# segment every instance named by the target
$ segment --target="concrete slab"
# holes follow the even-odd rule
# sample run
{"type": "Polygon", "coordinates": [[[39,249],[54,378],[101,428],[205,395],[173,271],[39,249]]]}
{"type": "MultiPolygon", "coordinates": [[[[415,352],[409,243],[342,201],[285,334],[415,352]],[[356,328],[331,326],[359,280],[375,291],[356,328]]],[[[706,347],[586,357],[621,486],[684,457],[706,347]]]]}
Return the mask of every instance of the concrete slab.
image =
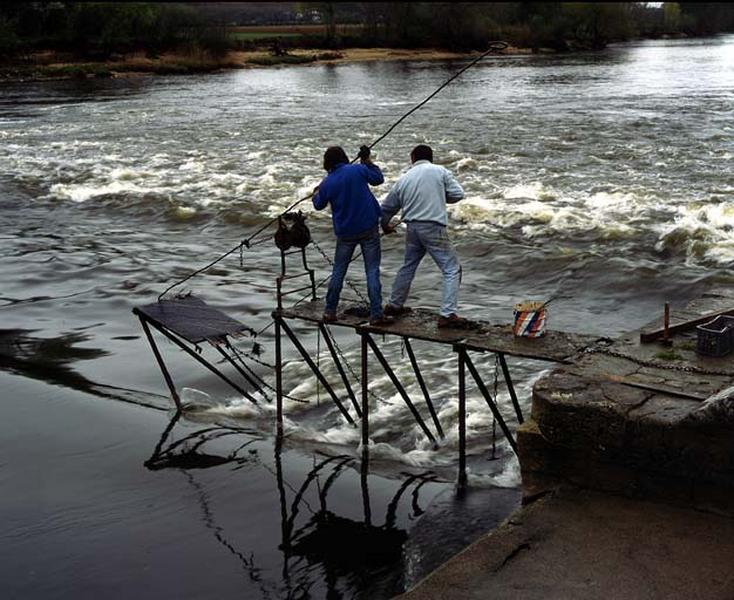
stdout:
{"type": "MultiPolygon", "coordinates": [[[[695,330],[676,334],[672,350],[656,343],[640,344],[638,330],[609,343],[593,344],[574,357],[572,364],[560,366],[534,384],[532,415],[516,432],[525,498],[529,503],[499,528],[463,551],[402,597],[410,600],[502,598],[542,599],[621,598],[632,600],[702,598],[728,600],[734,598],[734,465],[734,400],[725,392],[726,403],[701,400],[734,384],[734,356],[712,359],[696,355],[695,330]]],[[[682,320],[734,306],[734,290],[711,291],[675,315],[682,320]]]]}
{"type": "Polygon", "coordinates": [[[499,528],[477,541],[437,570],[400,598],[407,600],[426,600],[506,598],[529,600],[620,598],[627,600],[689,600],[693,598],[712,600],[731,600],[734,596],[734,519],[682,508],[572,488],[567,488],[544,497],[518,511],[499,528]]]}
{"type": "MultiPolygon", "coordinates": [[[[560,367],[540,379],[534,386],[531,418],[518,433],[518,444],[525,491],[529,496],[567,481],[585,487],[711,508],[734,515],[734,436],[721,418],[697,418],[706,398],[734,384],[734,356],[711,359],[695,354],[695,334],[674,335],[674,354],[657,343],[641,344],[638,335],[631,333],[607,345],[592,347],[572,365],[560,367]]],[[[711,293],[686,308],[694,315],[696,310],[710,311],[731,306],[732,300],[728,291],[722,294],[711,293]]]]}

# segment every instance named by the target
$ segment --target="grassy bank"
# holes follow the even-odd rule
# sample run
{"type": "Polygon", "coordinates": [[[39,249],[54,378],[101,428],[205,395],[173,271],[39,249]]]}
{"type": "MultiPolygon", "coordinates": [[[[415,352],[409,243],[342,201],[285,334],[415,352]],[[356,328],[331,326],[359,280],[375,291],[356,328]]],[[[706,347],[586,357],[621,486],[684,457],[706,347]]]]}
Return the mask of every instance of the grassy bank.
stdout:
{"type": "MultiPolygon", "coordinates": [[[[0,80],[29,80],[80,79],[126,77],[140,75],[182,75],[215,72],[224,70],[285,65],[303,65],[319,63],[341,63],[370,61],[455,59],[468,56],[466,54],[432,49],[411,50],[384,48],[353,48],[336,52],[322,49],[310,50],[301,49],[292,51],[282,56],[275,56],[269,50],[231,51],[220,57],[214,57],[206,53],[168,53],[156,58],[147,57],[141,53],[119,56],[107,61],[92,61],[76,60],[71,56],[48,52],[32,55],[23,61],[0,66],[0,80]]],[[[508,49],[508,54],[530,52],[520,49],[508,49]]]]}
{"type": "Polygon", "coordinates": [[[27,80],[104,78],[122,76],[133,74],[159,74],[163,75],[203,73],[241,67],[241,64],[228,55],[218,58],[212,57],[204,53],[198,54],[183,54],[171,53],[155,58],[149,58],[141,54],[118,56],[106,61],[92,61],[78,60],[70,56],[58,55],[54,53],[39,53],[24,60],[0,66],[0,79],[27,80]]]}

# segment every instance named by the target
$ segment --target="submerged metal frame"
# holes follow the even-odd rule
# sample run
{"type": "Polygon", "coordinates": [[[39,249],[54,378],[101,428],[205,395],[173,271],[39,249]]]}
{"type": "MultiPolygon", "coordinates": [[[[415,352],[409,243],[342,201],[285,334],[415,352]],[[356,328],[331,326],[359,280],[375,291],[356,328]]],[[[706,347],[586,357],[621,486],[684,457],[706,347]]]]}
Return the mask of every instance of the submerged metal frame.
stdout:
{"type": "MultiPolygon", "coordinates": [[[[298,488],[288,485],[284,475],[283,462],[283,437],[278,435],[274,449],[275,459],[275,474],[279,498],[281,521],[281,538],[279,547],[283,554],[283,579],[289,579],[289,564],[294,555],[294,549],[299,541],[314,525],[313,517],[328,513],[328,494],[333,485],[349,466],[355,466],[359,460],[359,478],[362,500],[362,515],[364,526],[384,532],[402,531],[396,524],[398,508],[407,491],[412,488],[411,508],[416,516],[422,512],[417,504],[420,490],[425,484],[437,481],[438,477],[431,471],[411,475],[402,483],[385,507],[384,523],[380,525],[374,523],[368,480],[369,468],[369,455],[367,451],[363,452],[361,459],[348,455],[339,455],[327,456],[314,465],[298,488]],[[315,481],[320,509],[315,510],[310,507],[304,496],[315,481]],[[296,521],[304,505],[313,515],[309,522],[296,528],[296,521]],[[286,486],[293,492],[292,499],[287,498],[286,486]],[[324,483],[320,484],[318,479],[322,476],[326,477],[324,483]]],[[[357,520],[349,519],[358,525],[357,520]]]]}
{"type": "Polygon", "coordinates": [[[339,373],[348,395],[354,407],[358,417],[362,417],[362,411],[343,367],[338,357],[328,329],[323,322],[318,325],[320,331],[323,336],[330,354],[334,362],[339,373]]]}
{"type": "MultiPolygon", "coordinates": [[[[361,399],[357,398],[333,342],[328,327],[322,322],[318,322],[318,330],[325,338],[328,351],[335,365],[352,405],[361,423],[361,436],[363,452],[367,452],[369,444],[369,391],[368,376],[370,351],[375,356],[422,431],[437,448],[438,441],[417,409],[403,385],[371,334],[376,332],[363,327],[354,328],[360,338],[361,378],[361,399]]],[[[517,454],[517,443],[499,409],[497,398],[492,396],[471,358],[468,347],[462,341],[452,345],[458,360],[458,439],[459,453],[458,486],[466,486],[466,403],[467,389],[466,372],[468,371],[513,451],[517,454]]],[[[349,424],[356,425],[355,421],[319,367],[314,361],[296,334],[285,321],[280,311],[276,310],[273,314],[275,329],[276,411],[278,435],[283,433],[283,373],[282,334],[286,335],[349,424]]],[[[151,332],[151,326],[243,396],[257,405],[255,397],[201,356],[176,335],[155,320],[134,308],[179,413],[183,407],[176,386],[151,332]]],[[[446,439],[439,420],[427,386],[421,372],[409,336],[400,335],[405,346],[412,369],[423,395],[439,439],[446,439]]],[[[523,417],[504,353],[496,352],[518,422],[523,424],[523,417]]],[[[247,383],[267,399],[265,393],[253,378],[247,374],[221,346],[214,344],[216,349],[228,363],[232,365],[247,383]]]]}
{"type": "MultiPolygon", "coordinates": [[[[470,357],[468,349],[466,345],[459,343],[453,346],[458,358],[458,427],[459,449],[459,469],[458,482],[460,487],[465,486],[467,481],[466,468],[466,373],[467,369],[478,388],[513,451],[517,454],[518,450],[517,443],[499,409],[496,396],[493,398],[470,357]]],[[[523,418],[506,361],[503,353],[497,352],[497,356],[502,369],[503,373],[519,423],[523,424],[523,418]]]]}
{"type": "Polygon", "coordinates": [[[412,346],[408,337],[403,336],[403,341],[411,363],[413,370],[422,392],[435,427],[439,436],[442,440],[446,438],[439,420],[426,385],[415,356],[412,346]]]}
{"type": "MultiPolygon", "coordinates": [[[[243,396],[257,406],[258,401],[249,393],[191,348],[186,343],[160,323],[152,319],[136,308],[132,310],[139,318],[147,339],[168,387],[177,409],[180,413],[183,408],[181,400],[169,371],[164,361],[150,329],[151,326],[181,349],[243,396]]],[[[220,346],[213,344],[219,352],[243,377],[249,383],[261,394],[265,397],[264,391],[248,376],[220,346]]]]}
{"type": "Polygon", "coordinates": [[[374,340],[367,331],[361,334],[367,344],[400,395],[409,409],[419,426],[423,432],[436,447],[437,441],[433,433],[429,430],[420,414],[417,410],[403,386],[374,340]]]}
{"type": "MultiPolygon", "coordinates": [[[[361,421],[361,440],[363,452],[368,452],[369,442],[369,388],[368,381],[370,352],[375,356],[423,432],[434,445],[438,447],[437,439],[420,414],[403,385],[371,334],[376,333],[391,335],[390,331],[383,332],[357,325],[353,327],[360,338],[361,384],[361,408],[332,341],[328,327],[322,322],[318,322],[318,331],[324,336],[329,353],[336,367],[351,402],[361,421]]],[[[517,444],[505,419],[499,409],[497,398],[492,396],[469,354],[470,347],[462,340],[452,344],[458,360],[457,376],[458,384],[458,438],[459,454],[458,485],[463,488],[467,483],[466,466],[466,427],[467,369],[513,451],[517,454],[517,444]]],[[[355,423],[322,372],[310,356],[296,335],[287,324],[279,309],[272,313],[275,325],[277,412],[277,431],[282,435],[283,425],[282,343],[281,337],[284,332],[350,424],[355,423]]],[[[409,336],[394,334],[401,337],[408,355],[409,361],[431,416],[433,424],[440,439],[445,439],[445,434],[439,420],[427,386],[420,369],[409,336]]],[[[494,352],[508,390],[513,408],[519,424],[524,422],[522,413],[504,352],[494,352]]]]}
{"type": "MultiPolygon", "coordinates": [[[[276,324],[276,372],[280,373],[282,369],[282,350],[280,340],[281,331],[284,332],[301,355],[306,363],[330,396],[337,407],[349,424],[356,425],[353,418],[337,396],[329,382],[315,363],[298,338],[290,328],[282,317],[279,311],[275,311],[272,316],[276,324]]],[[[282,421],[283,417],[282,404],[283,397],[282,384],[282,379],[280,379],[276,387],[277,391],[276,394],[278,425],[279,431],[282,431],[282,421]]]]}

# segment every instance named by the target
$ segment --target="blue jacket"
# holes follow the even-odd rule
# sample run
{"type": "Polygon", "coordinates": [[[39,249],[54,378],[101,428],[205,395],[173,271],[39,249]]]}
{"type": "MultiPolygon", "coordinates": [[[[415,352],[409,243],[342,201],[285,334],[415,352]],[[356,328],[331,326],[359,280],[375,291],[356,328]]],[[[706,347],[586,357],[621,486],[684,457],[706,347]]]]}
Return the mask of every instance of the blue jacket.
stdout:
{"type": "Polygon", "coordinates": [[[348,237],[358,235],[378,226],[381,214],[380,206],[367,185],[380,185],[385,180],[381,171],[375,164],[338,164],[323,180],[316,194],[313,198],[314,209],[323,210],[330,203],[334,230],[337,237],[348,237]]]}

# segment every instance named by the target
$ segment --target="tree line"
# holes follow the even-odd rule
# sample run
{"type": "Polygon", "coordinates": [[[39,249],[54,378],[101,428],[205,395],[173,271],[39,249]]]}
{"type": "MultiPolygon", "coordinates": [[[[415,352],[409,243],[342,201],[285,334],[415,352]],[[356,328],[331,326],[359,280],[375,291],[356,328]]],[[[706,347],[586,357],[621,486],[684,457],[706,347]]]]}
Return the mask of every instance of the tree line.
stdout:
{"type": "Polygon", "coordinates": [[[169,50],[184,48],[198,48],[214,52],[223,52],[229,48],[226,32],[208,19],[194,6],[183,3],[130,2],[6,2],[0,3],[0,54],[9,55],[43,49],[69,51],[92,58],[105,58],[114,53],[145,51],[152,55],[169,50]]]}
{"type": "MultiPolygon", "coordinates": [[[[324,26],[324,32],[286,40],[289,45],[341,47],[351,46],[440,47],[459,50],[482,49],[489,40],[501,39],[520,47],[564,50],[603,48],[608,42],[665,35],[707,35],[734,30],[734,5],[727,3],[553,2],[317,2],[313,3],[274,3],[268,6],[269,19],[287,20],[290,15],[315,15],[324,26]],[[338,29],[337,24],[350,23],[349,29],[338,29]]],[[[0,55],[16,55],[42,49],[67,50],[83,56],[105,58],[116,52],[144,51],[153,55],[172,49],[197,48],[213,53],[225,53],[235,42],[226,32],[237,9],[236,5],[195,3],[117,2],[6,2],[0,3],[0,55]]]]}
{"type": "Polygon", "coordinates": [[[490,40],[505,40],[518,47],[535,48],[546,47],[561,51],[579,48],[603,48],[607,43],[642,37],[657,37],[665,35],[699,36],[734,31],[734,5],[727,3],[704,3],[580,2],[509,2],[491,3],[469,2],[391,2],[335,3],[301,3],[318,12],[326,26],[327,40],[334,45],[361,42],[376,46],[419,47],[442,47],[454,49],[480,49],[490,40]],[[335,23],[358,22],[364,26],[358,40],[338,37],[335,23]]]}

